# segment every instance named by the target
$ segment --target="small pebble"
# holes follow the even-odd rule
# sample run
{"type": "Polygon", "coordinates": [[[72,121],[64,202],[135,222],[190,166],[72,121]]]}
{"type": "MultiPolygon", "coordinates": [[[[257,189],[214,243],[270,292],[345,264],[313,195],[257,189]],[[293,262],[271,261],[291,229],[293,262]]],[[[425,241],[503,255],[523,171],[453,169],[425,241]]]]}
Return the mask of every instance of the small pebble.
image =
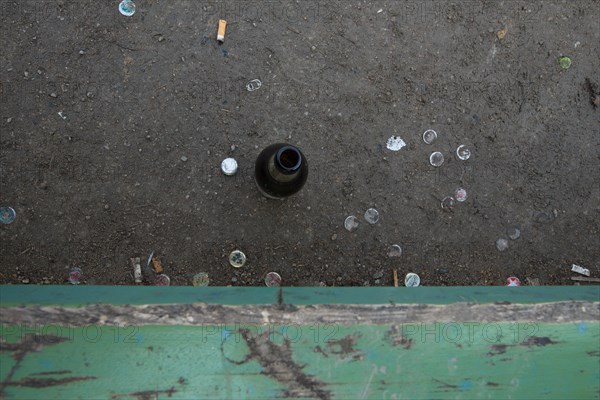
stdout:
{"type": "Polygon", "coordinates": [[[104,204],[104,209],[107,210],[109,210],[110,207],[107,203],[105,206],[104,204]]]}
{"type": "Polygon", "coordinates": [[[331,240],[334,241],[337,239],[337,234],[334,234],[331,236],[331,240]]]}
{"type": "Polygon", "coordinates": [[[379,271],[373,275],[374,280],[375,279],[379,279],[383,277],[384,273],[383,271],[379,271]]]}
{"type": "Polygon", "coordinates": [[[53,93],[50,94],[50,97],[56,98],[57,96],[57,94],[53,92],[53,93]]]}
{"type": "Polygon", "coordinates": [[[79,53],[80,55],[84,55],[85,53],[85,51],[84,50],[80,50],[79,53]]]}
{"type": "Polygon", "coordinates": [[[23,284],[29,284],[30,282],[30,280],[26,278],[21,281],[23,284]]]}
{"type": "Polygon", "coordinates": [[[189,159],[185,156],[183,156],[180,158],[182,162],[185,162],[189,159]]]}
{"type": "Polygon", "coordinates": [[[48,185],[46,181],[42,181],[39,185],[40,188],[42,189],[46,189],[48,185]]]}

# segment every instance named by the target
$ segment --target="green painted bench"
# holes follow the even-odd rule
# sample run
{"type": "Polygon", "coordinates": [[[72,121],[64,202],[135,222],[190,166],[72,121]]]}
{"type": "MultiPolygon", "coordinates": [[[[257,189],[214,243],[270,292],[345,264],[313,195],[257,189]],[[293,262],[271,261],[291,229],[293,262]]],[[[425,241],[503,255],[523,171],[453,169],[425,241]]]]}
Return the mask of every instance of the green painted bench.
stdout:
{"type": "Polygon", "coordinates": [[[342,399],[590,399],[600,397],[600,286],[550,287],[299,288],[51,286],[0,286],[0,399],[271,399],[275,398],[342,399]]]}

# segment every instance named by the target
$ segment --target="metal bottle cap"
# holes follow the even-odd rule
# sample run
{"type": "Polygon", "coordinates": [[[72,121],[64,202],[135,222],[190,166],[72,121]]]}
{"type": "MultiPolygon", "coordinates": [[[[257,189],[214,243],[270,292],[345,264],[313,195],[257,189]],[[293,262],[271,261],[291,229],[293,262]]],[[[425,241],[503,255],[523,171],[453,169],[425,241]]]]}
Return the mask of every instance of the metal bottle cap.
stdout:
{"type": "Polygon", "coordinates": [[[232,266],[236,268],[240,268],[245,265],[246,261],[246,257],[244,253],[238,250],[234,250],[229,256],[229,261],[232,266]]]}
{"type": "Polygon", "coordinates": [[[280,275],[278,273],[274,272],[268,272],[265,278],[265,283],[267,287],[280,286],[282,279],[280,275]]]}
{"type": "Polygon", "coordinates": [[[235,175],[238,169],[238,164],[236,160],[232,158],[227,158],[222,161],[221,166],[222,172],[226,175],[230,176],[235,175]]]}
{"type": "Polygon", "coordinates": [[[420,285],[420,278],[417,274],[413,273],[408,273],[405,278],[405,286],[410,287],[416,287],[420,285]]]}

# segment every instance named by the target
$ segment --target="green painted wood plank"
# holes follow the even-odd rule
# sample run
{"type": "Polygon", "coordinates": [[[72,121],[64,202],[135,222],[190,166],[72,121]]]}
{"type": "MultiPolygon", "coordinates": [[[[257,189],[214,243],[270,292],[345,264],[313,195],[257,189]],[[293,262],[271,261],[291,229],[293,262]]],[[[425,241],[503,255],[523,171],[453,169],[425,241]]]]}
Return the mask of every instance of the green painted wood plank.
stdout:
{"type": "MultiPolygon", "coordinates": [[[[600,297],[600,286],[544,286],[540,287],[438,287],[401,288],[383,287],[357,288],[332,288],[296,287],[282,288],[282,299],[285,304],[378,304],[399,303],[416,304],[420,303],[435,304],[447,304],[455,302],[472,302],[485,303],[503,301],[514,303],[532,303],[576,300],[585,301],[598,301],[600,297]]],[[[89,304],[166,304],[204,302],[208,303],[236,305],[241,304],[273,304],[278,302],[279,288],[245,287],[201,287],[97,286],[4,285],[0,287],[0,307],[29,304],[44,305],[60,305],[75,306],[89,304]]]]}
{"type": "Polygon", "coordinates": [[[91,326],[75,328],[42,326],[0,326],[5,343],[0,354],[0,389],[8,399],[244,399],[289,398],[342,399],[474,399],[500,398],[523,399],[597,399],[600,392],[600,323],[537,324],[518,327],[508,323],[481,325],[470,330],[463,322],[452,325],[341,326],[330,329],[321,326],[210,326],[192,327],[170,326],[146,326],[122,328],[107,326],[91,326]],[[27,334],[37,334],[35,348],[27,341],[27,334]],[[61,336],[66,340],[56,343],[54,336],[61,336]]]}

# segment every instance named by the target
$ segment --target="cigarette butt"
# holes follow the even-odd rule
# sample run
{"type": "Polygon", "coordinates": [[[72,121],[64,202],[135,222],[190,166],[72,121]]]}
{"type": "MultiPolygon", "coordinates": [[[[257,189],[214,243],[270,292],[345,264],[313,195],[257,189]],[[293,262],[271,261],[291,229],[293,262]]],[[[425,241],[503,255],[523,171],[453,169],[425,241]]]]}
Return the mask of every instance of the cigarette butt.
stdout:
{"type": "Polygon", "coordinates": [[[141,262],[139,257],[135,258],[131,258],[131,262],[134,269],[134,277],[135,283],[140,283],[142,282],[142,278],[141,267],[140,262],[141,262]]]}
{"type": "Polygon", "coordinates": [[[397,287],[398,287],[398,273],[396,269],[394,269],[393,272],[394,282],[394,286],[397,287]]]}
{"type": "Polygon", "coordinates": [[[154,270],[157,274],[161,274],[163,271],[162,263],[161,262],[161,258],[158,256],[152,258],[152,262],[154,270]]]}
{"type": "Polygon", "coordinates": [[[220,19],[219,21],[218,28],[217,41],[221,42],[221,44],[224,40],[226,29],[227,22],[224,20],[220,19]]]}
{"type": "Polygon", "coordinates": [[[571,280],[575,281],[590,282],[600,283],[600,278],[596,278],[582,277],[576,276],[578,277],[571,277],[571,280]]]}

